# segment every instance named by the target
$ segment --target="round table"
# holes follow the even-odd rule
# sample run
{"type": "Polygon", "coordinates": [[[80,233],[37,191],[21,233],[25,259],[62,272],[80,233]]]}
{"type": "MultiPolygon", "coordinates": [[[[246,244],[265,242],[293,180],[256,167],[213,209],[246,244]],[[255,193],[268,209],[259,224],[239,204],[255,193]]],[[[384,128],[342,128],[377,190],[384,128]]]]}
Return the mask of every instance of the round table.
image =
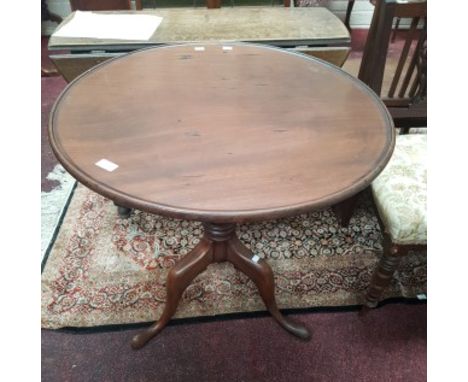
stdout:
{"type": "Polygon", "coordinates": [[[170,270],[167,279],[167,301],[159,321],[133,338],[132,347],[139,348],[163,329],[174,313],[182,293],[194,278],[213,262],[228,261],[254,281],[267,308],[281,326],[298,337],[309,338],[309,332],[304,326],[283,316],[275,304],[273,272],[267,262],[247,249],[236,236],[236,223],[285,217],[336,204],[354,195],[366,187],[383,169],[392,154],[395,139],[392,120],[380,99],[360,81],[336,67],[314,58],[271,47],[240,43],[224,44],[211,43],[169,46],[140,50],[99,65],[71,82],[57,100],[50,117],[49,134],[51,145],[59,161],[78,181],[126,208],[134,208],[175,218],[202,221],[205,233],[198,245],[170,270]]]}

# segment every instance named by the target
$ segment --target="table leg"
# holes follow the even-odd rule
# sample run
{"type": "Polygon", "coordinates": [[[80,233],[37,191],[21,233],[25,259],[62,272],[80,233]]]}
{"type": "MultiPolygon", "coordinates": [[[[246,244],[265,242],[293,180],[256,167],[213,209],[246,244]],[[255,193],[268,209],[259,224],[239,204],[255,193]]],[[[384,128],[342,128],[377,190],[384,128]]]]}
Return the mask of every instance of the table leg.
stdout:
{"type": "Polygon", "coordinates": [[[131,344],[134,349],[138,349],[145,345],[148,341],[159,333],[167,324],[175,312],[178,304],[183,292],[197,275],[204,271],[208,265],[212,262],[212,249],[211,244],[204,239],[187,255],[171,269],[167,277],[166,287],[167,293],[165,308],[159,320],[146,330],[136,335],[132,340],[131,344]]]}
{"type": "Polygon", "coordinates": [[[248,248],[243,245],[236,236],[229,241],[228,261],[254,281],[267,308],[271,314],[283,328],[299,338],[305,339],[309,339],[310,335],[307,329],[301,324],[293,322],[282,315],[277,306],[274,294],[275,289],[273,272],[271,268],[265,260],[256,258],[248,248]]]}
{"type": "Polygon", "coordinates": [[[183,292],[197,275],[204,271],[210,263],[228,261],[254,281],[267,308],[272,315],[282,327],[294,335],[303,339],[309,339],[310,335],[307,329],[301,324],[293,322],[282,315],[277,306],[274,294],[274,279],[272,270],[266,261],[254,256],[250,250],[242,244],[236,235],[235,224],[220,224],[204,223],[204,235],[199,244],[187,255],[172,268],[168,275],[166,284],[167,296],[165,308],[159,320],[150,327],[134,337],[132,341],[132,348],[138,349],[145,345],[148,341],[159,333],[166,325],[175,312],[183,292]]]}
{"type": "Polygon", "coordinates": [[[122,206],[121,206],[114,202],[114,205],[117,206],[118,212],[119,217],[124,219],[129,217],[133,209],[122,206]]]}
{"type": "Polygon", "coordinates": [[[348,227],[351,219],[354,213],[357,202],[360,193],[355,195],[354,195],[343,201],[333,206],[333,210],[338,220],[341,227],[348,227]]]}

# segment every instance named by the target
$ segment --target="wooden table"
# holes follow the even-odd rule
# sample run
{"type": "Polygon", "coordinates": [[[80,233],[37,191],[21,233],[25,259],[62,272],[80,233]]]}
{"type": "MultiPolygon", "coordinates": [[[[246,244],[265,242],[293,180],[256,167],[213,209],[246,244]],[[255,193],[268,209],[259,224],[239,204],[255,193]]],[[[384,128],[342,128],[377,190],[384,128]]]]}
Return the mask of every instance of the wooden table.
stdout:
{"type": "Polygon", "coordinates": [[[50,141],[57,158],[70,173],[86,186],[124,206],[176,218],[202,221],[205,233],[199,244],[170,271],[167,281],[167,301],[160,320],[133,339],[133,347],[138,348],[163,329],[174,313],[182,293],[192,280],[211,263],[228,261],[254,281],[267,308],[282,327],[300,338],[308,338],[309,330],[281,315],[275,303],[273,274],[268,264],[244,246],[236,235],[236,223],[278,218],[299,214],[337,203],[364,189],[382,170],[391,156],[395,140],[391,118],[379,98],[358,80],[336,67],[307,56],[265,46],[236,43],[224,46],[220,44],[188,45],[146,49],[104,63],[83,75],[62,93],[52,111],[49,128],[50,141]],[[105,158],[119,167],[107,170],[95,165],[105,158]]]}
{"type": "MultiPolygon", "coordinates": [[[[140,13],[155,14],[164,18],[162,22],[149,41],[102,40],[87,38],[65,38],[52,35],[49,41],[49,48],[52,53],[57,50],[65,50],[69,53],[53,54],[51,59],[68,82],[91,67],[110,58],[144,47],[160,45],[202,41],[237,41],[261,43],[300,51],[326,60],[338,66],[343,64],[350,51],[350,34],[339,18],[325,8],[317,7],[290,8],[280,7],[227,7],[219,9],[193,8],[172,8],[137,11],[116,11],[99,13],[122,14],[140,13]]],[[[61,25],[68,23],[74,15],[74,12],[65,19],[61,25]]]]}

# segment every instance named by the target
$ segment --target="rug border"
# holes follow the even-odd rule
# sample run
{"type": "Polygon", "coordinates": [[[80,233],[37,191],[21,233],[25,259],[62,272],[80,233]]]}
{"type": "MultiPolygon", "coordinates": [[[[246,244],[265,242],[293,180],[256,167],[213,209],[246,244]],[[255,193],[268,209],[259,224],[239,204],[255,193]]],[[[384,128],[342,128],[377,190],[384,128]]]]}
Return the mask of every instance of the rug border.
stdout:
{"type": "MultiPolygon", "coordinates": [[[[247,312],[236,312],[213,315],[211,314],[192,317],[174,318],[174,320],[181,322],[199,322],[208,321],[208,322],[232,318],[252,317],[265,316],[269,316],[268,312],[264,310],[266,308],[258,306],[258,310],[247,312]]],[[[70,326],[63,326],[56,328],[42,328],[46,330],[81,330],[85,331],[94,328],[111,328],[111,330],[118,330],[118,328],[129,328],[140,325],[143,327],[156,320],[157,317],[149,317],[149,321],[144,321],[129,323],[105,323],[100,325],[86,326],[74,326],[72,322],[70,326]]],[[[53,252],[54,247],[57,243],[57,240],[63,231],[64,222],[74,199],[81,185],[85,189],[88,187],[82,185],[78,181],[74,185],[64,208],[64,212],[61,218],[60,227],[56,232],[56,236],[51,244],[50,249],[47,255],[47,262],[44,262],[44,270],[46,265],[50,265],[49,257],[53,252]]],[[[281,310],[290,313],[313,312],[325,312],[348,311],[357,309],[362,305],[340,305],[317,306],[313,306],[301,308],[287,308],[281,310]]],[[[395,301],[400,301],[404,302],[414,300],[414,297],[404,297],[394,296],[386,298],[395,301]]]]}
{"type": "Polygon", "coordinates": [[[48,259],[57,238],[67,211],[71,203],[71,201],[79,182],[74,179],[74,183],[70,191],[62,208],[58,219],[56,224],[54,228],[48,244],[43,256],[41,263],[41,276],[44,270],[48,259]]]}
{"type": "MultiPolygon", "coordinates": [[[[260,311],[241,312],[189,317],[179,318],[172,318],[166,326],[188,325],[192,324],[228,321],[238,319],[261,318],[270,317],[274,320],[270,313],[265,310],[260,311]]],[[[41,330],[67,333],[82,334],[98,333],[113,332],[145,328],[154,323],[155,321],[123,324],[114,324],[83,327],[63,327],[54,329],[50,328],[41,328],[41,330]]],[[[362,305],[343,305],[341,306],[326,306],[302,308],[285,308],[280,311],[286,315],[296,314],[344,313],[358,312],[362,309],[362,305]]],[[[427,300],[421,300],[417,298],[395,297],[390,297],[379,302],[378,306],[373,310],[377,310],[387,305],[427,305],[427,300]]]]}

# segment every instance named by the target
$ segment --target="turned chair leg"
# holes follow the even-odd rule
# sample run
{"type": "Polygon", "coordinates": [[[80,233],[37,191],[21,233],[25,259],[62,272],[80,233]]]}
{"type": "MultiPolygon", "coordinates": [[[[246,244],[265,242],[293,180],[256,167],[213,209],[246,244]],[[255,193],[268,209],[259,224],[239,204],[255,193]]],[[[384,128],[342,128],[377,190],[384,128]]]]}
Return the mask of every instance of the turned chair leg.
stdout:
{"type": "Polygon", "coordinates": [[[384,239],[384,253],[372,277],[370,285],[365,297],[365,306],[369,308],[375,308],[378,304],[385,289],[389,286],[403,254],[400,247],[389,242],[389,240],[384,239]]]}

